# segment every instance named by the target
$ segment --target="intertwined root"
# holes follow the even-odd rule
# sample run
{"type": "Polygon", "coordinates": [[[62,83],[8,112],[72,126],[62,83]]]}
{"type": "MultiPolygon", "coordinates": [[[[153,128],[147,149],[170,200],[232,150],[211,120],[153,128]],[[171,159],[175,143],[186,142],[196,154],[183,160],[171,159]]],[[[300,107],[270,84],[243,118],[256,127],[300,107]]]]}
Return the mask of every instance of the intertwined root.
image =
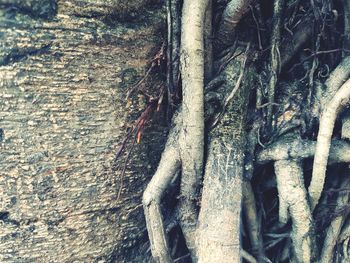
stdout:
{"type": "Polygon", "coordinates": [[[293,243],[295,257],[297,258],[298,262],[312,262],[312,258],[315,258],[315,238],[313,228],[313,221],[310,207],[308,203],[306,190],[304,185],[303,170],[300,161],[296,160],[281,160],[274,163],[277,185],[279,193],[279,221],[286,224],[290,215],[293,223],[293,229],[291,235],[293,243]]]}
{"type": "Polygon", "coordinates": [[[336,93],[329,103],[328,102],[321,116],[320,124],[315,153],[314,163],[311,183],[308,190],[309,190],[311,206],[312,210],[316,207],[322,192],[326,174],[327,163],[333,130],[336,119],[339,112],[345,107],[348,102],[350,98],[350,79],[342,85],[342,86],[336,93]]]}
{"type": "MultiPolygon", "coordinates": [[[[177,172],[181,170],[178,218],[193,262],[239,262],[242,255],[251,263],[255,260],[248,252],[242,252],[240,241],[240,221],[242,194],[249,240],[253,249],[252,254],[262,263],[265,259],[265,254],[256,207],[254,193],[249,182],[243,182],[243,173],[247,173],[250,180],[253,171],[244,171],[244,161],[246,133],[245,120],[250,90],[256,83],[250,80],[248,76],[256,76],[254,66],[247,62],[249,45],[246,51],[236,52],[236,44],[218,60],[221,65],[216,70],[222,73],[209,83],[205,99],[203,90],[204,82],[204,58],[203,29],[206,0],[196,1],[185,0],[182,15],[181,62],[183,97],[182,107],[170,135],[157,171],[146,190],[143,200],[153,256],[159,262],[171,262],[161,209],[162,197],[177,172]],[[207,116],[213,130],[209,133],[208,156],[204,176],[202,198],[200,205],[199,221],[197,208],[198,202],[197,192],[199,188],[203,171],[204,141],[204,99],[209,102],[215,102],[220,106],[211,108],[207,105],[207,116]]],[[[279,138],[276,142],[256,154],[254,150],[257,143],[266,147],[255,137],[249,156],[254,159],[249,163],[255,167],[273,160],[279,198],[279,220],[284,226],[291,218],[292,228],[290,235],[293,249],[293,259],[297,262],[312,262],[319,256],[316,251],[316,237],[312,213],[319,200],[323,187],[327,163],[350,162],[350,146],[348,142],[339,140],[331,140],[334,124],[338,114],[350,96],[350,81],[344,83],[350,74],[350,58],[345,58],[331,74],[326,82],[326,89],[317,89],[313,97],[320,104],[314,103],[312,117],[318,118],[318,111],[322,112],[317,142],[304,140],[294,134],[295,125],[287,131],[294,130],[282,138],[280,132],[274,139],[279,138]],[[315,156],[312,179],[308,194],[304,186],[302,160],[315,156]]],[[[270,67],[271,74],[267,73],[270,82],[266,89],[267,122],[270,123],[274,112],[275,94],[279,72],[308,40],[313,30],[308,19],[300,19],[301,29],[287,37],[288,41],[281,45],[283,0],[276,0],[274,13],[270,67]]],[[[220,42],[217,46],[230,46],[233,40],[226,36],[233,34],[237,23],[249,7],[250,1],[230,1],[225,9],[218,32],[220,42]]],[[[332,223],[326,238],[325,244],[329,244],[332,248],[324,248],[321,253],[324,257],[324,262],[330,262],[335,240],[338,240],[343,222],[343,216],[332,223]]],[[[280,258],[287,259],[289,255],[289,246],[285,245],[280,258]]],[[[258,102],[263,95],[257,93],[257,102],[259,110],[265,106],[258,102]]],[[[259,128],[254,134],[260,135],[259,128]]],[[[309,82],[314,79],[311,75],[309,82]]]]}

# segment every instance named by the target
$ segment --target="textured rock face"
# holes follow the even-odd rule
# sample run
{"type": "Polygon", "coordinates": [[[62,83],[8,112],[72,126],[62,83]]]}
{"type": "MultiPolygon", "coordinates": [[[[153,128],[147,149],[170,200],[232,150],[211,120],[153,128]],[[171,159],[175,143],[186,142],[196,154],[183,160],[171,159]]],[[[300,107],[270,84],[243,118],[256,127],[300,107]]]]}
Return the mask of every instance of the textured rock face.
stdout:
{"type": "Polygon", "coordinates": [[[131,116],[137,117],[139,112],[138,106],[144,103],[141,97],[135,99],[130,108],[125,101],[126,88],[141,78],[161,43],[161,30],[164,26],[163,12],[161,4],[150,6],[152,1],[129,1],[130,5],[126,5],[124,0],[104,1],[93,1],[63,0],[58,2],[46,0],[16,1],[0,0],[0,262],[142,262],[147,248],[147,239],[142,210],[140,204],[142,192],[157,163],[163,131],[161,127],[153,128],[145,135],[144,142],[137,146],[124,178],[121,199],[116,198],[121,185],[120,170],[114,173],[111,169],[116,151],[126,133],[131,116]],[[135,10],[145,10],[140,18],[135,10]],[[126,17],[134,19],[133,23],[124,21],[126,17]]]}

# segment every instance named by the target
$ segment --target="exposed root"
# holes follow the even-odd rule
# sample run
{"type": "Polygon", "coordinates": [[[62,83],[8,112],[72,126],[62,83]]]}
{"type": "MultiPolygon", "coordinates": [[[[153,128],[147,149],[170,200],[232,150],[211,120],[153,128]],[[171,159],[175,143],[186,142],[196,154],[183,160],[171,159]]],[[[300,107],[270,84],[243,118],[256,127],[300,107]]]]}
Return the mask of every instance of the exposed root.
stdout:
{"type": "MultiPolygon", "coordinates": [[[[327,230],[326,235],[323,246],[323,249],[320,258],[320,262],[323,263],[333,263],[334,248],[336,244],[338,241],[339,235],[344,222],[348,214],[349,213],[345,213],[334,218],[327,230]]],[[[349,198],[349,194],[347,193],[344,194],[340,193],[337,200],[336,201],[336,209],[341,209],[346,205],[348,204],[349,198]]],[[[350,182],[347,178],[342,182],[341,187],[341,189],[345,188],[345,189],[349,187],[350,186],[350,182]]]]}
{"type": "Polygon", "coordinates": [[[281,68],[281,58],[280,51],[281,33],[282,15],[283,9],[285,2],[284,0],[275,0],[274,6],[273,25],[271,41],[270,69],[271,71],[268,90],[268,100],[269,104],[267,113],[268,119],[268,126],[270,126],[272,122],[273,105],[275,98],[275,89],[277,81],[281,68]]]}
{"type": "Polygon", "coordinates": [[[347,81],[350,76],[350,56],[348,56],[343,59],[335,69],[334,69],[325,83],[326,87],[326,91],[322,94],[321,103],[321,108],[323,108],[329,100],[333,97],[344,82],[347,81]]]}
{"type": "Polygon", "coordinates": [[[312,210],[316,207],[322,192],[325,179],[327,164],[334,125],[336,119],[339,112],[341,111],[348,101],[350,97],[350,80],[348,80],[337,92],[332,99],[326,106],[323,112],[320,120],[320,124],[315,153],[313,169],[312,178],[309,188],[310,201],[312,210]]]}
{"type": "Polygon", "coordinates": [[[307,263],[312,261],[315,251],[314,252],[315,243],[313,231],[313,225],[311,211],[307,201],[307,193],[304,184],[302,167],[299,161],[289,160],[283,160],[275,162],[275,170],[280,202],[280,221],[286,223],[290,214],[293,224],[293,229],[291,235],[294,247],[295,256],[299,262],[307,263]]]}
{"type": "Polygon", "coordinates": [[[209,0],[199,0],[197,1],[185,0],[183,4],[181,35],[181,54],[180,59],[182,78],[183,99],[182,106],[183,115],[182,122],[182,128],[179,139],[180,152],[182,163],[182,178],[180,188],[180,224],[185,237],[187,246],[191,253],[192,258],[195,262],[195,233],[198,215],[197,210],[198,192],[203,169],[204,140],[204,45],[203,41],[204,29],[205,13],[209,0]]]}
{"type": "Polygon", "coordinates": [[[243,155],[241,155],[233,148],[218,141],[210,145],[206,170],[208,171],[205,175],[198,230],[198,249],[199,262],[203,263],[220,262],[227,263],[240,261],[240,222],[241,200],[241,188],[242,170],[239,168],[243,166],[243,155]]]}
{"type": "MultiPolygon", "coordinates": [[[[266,163],[270,161],[286,160],[291,159],[303,159],[313,157],[315,153],[316,143],[315,141],[302,140],[294,137],[295,136],[285,136],[278,141],[266,148],[261,151],[257,154],[256,159],[257,163],[262,164],[266,163]]],[[[345,141],[336,140],[332,140],[329,155],[329,163],[337,163],[350,162],[350,143],[345,141]]]]}
{"type": "Polygon", "coordinates": [[[198,254],[199,262],[205,263],[218,262],[240,262],[240,221],[244,159],[245,131],[245,114],[250,91],[251,80],[246,76],[254,76],[252,72],[246,75],[245,80],[241,82],[240,80],[241,67],[245,62],[247,54],[242,53],[234,60],[232,60],[225,71],[227,75],[228,85],[223,85],[223,93],[228,96],[230,95],[233,83],[242,83],[235,96],[235,99],[229,102],[216,127],[211,131],[207,162],[204,179],[201,206],[198,229],[198,254]]]}
{"type": "Polygon", "coordinates": [[[243,205],[244,211],[248,232],[249,237],[254,255],[256,255],[258,262],[262,262],[265,257],[263,243],[260,226],[256,209],[256,205],[254,193],[252,188],[250,182],[246,181],[243,181],[243,205]]]}
{"type": "MultiPolygon", "coordinates": [[[[242,257],[249,262],[267,262],[264,248],[273,261],[312,262],[317,257],[312,212],[318,201],[323,187],[327,162],[350,162],[350,143],[345,140],[331,140],[333,126],[338,114],[350,96],[350,80],[343,84],[350,77],[350,57],[345,58],[331,74],[323,87],[318,86],[315,95],[311,89],[317,77],[320,81],[326,76],[314,65],[311,71],[309,67],[298,66],[293,69],[291,77],[311,76],[307,92],[296,89],[287,94],[292,100],[295,91],[297,99],[310,101],[313,94],[318,103],[312,116],[317,118],[322,110],[318,142],[302,139],[294,134],[282,135],[298,129],[302,120],[301,114],[294,114],[292,119],[282,120],[290,125],[282,126],[270,137],[265,134],[261,137],[263,144],[268,139],[281,139],[256,154],[255,147],[260,142],[259,131],[264,125],[261,107],[267,107],[267,132],[274,123],[275,88],[279,79],[285,76],[280,73],[283,67],[287,67],[301,47],[305,46],[313,33],[313,24],[310,20],[310,4],[296,1],[294,10],[284,10],[285,0],[275,0],[271,38],[270,73],[262,72],[262,82],[269,77],[267,90],[261,89],[249,96],[251,88],[256,86],[256,65],[260,71],[265,65],[261,60],[266,54],[262,47],[270,34],[260,34],[259,24],[255,16],[244,21],[254,28],[254,20],[258,28],[258,42],[261,52],[254,54],[242,47],[252,31],[235,37],[235,29],[253,1],[228,1],[226,7],[219,5],[218,14],[211,14],[211,0],[184,0],[181,27],[181,48],[180,57],[183,100],[180,115],[176,119],[157,171],[144,194],[143,200],[152,253],[157,262],[172,262],[172,256],[176,257],[179,246],[174,245],[171,253],[168,247],[165,226],[180,225],[190,253],[183,257],[192,257],[192,262],[208,263],[215,262],[228,263],[241,261],[242,257]],[[253,172],[262,172],[264,176],[271,171],[269,166],[259,166],[275,160],[276,179],[279,196],[279,223],[275,216],[277,205],[274,180],[270,177],[262,188],[261,221],[258,215],[255,197],[250,182],[244,180],[244,173],[249,181],[253,176],[253,172]],[[161,210],[162,197],[167,188],[172,188],[171,183],[179,170],[182,170],[177,207],[171,221],[164,222],[161,210]],[[315,156],[313,176],[309,190],[311,201],[310,207],[303,177],[302,159],[315,156]],[[211,33],[217,29],[216,52],[220,53],[224,48],[223,57],[216,54],[217,61],[213,65],[211,39],[211,33]],[[206,116],[208,135],[208,152],[205,169],[203,164],[205,133],[203,128],[206,116]],[[282,39],[281,25],[284,19],[282,13],[291,14],[290,23],[285,25],[288,35],[282,39]],[[244,244],[251,245],[250,255],[241,248],[241,225],[245,226],[244,244]],[[246,117],[249,105],[250,118],[258,123],[250,123],[251,135],[247,138],[246,117]],[[268,240],[265,248],[261,228],[267,226],[268,232],[263,234],[268,240]],[[204,176],[201,203],[198,196],[204,170],[204,176]],[[216,26],[222,9],[224,11],[218,28],[212,27],[212,20],[216,26]],[[242,201],[246,220],[241,222],[242,201]],[[272,195],[274,201],[271,206],[265,198],[272,195]],[[292,222],[291,240],[289,236],[289,218],[292,222]],[[214,70],[218,76],[210,82],[214,70]],[[277,250],[276,255],[272,255],[272,248],[277,250]],[[204,100],[207,104],[204,117],[204,100]],[[204,93],[204,85],[208,82],[207,86],[204,93]]],[[[177,28],[173,24],[180,14],[173,15],[175,7],[182,0],[168,0],[169,27],[168,32],[168,85],[169,103],[179,75],[173,72],[178,51],[179,37],[175,37],[177,28]]],[[[337,218],[332,224],[325,241],[324,260],[328,263],[334,251],[334,243],[340,240],[341,225],[337,218]],[[331,236],[331,228],[337,232],[336,236],[331,236]]],[[[327,56],[336,49],[319,34],[316,43],[318,52],[311,55],[319,61],[328,63],[331,68],[336,60],[328,61],[327,56]]],[[[264,4],[262,16],[270,16],[268,6],[264,4]]],[[[302,134],[306,136],[313,134],[311,129],[302,134]]]]}
{"type": "Polygon", "coordinates": [[[143,195],[143,204],[149,238],[150,239],[152,255],[157,263],[165,263],[172,262],[168,246],[161,210],[161,200],[165,191],[168,187],[179,168],[181,163],[180,159],[180,155],[177,143],[178,135],[178,129],[175,127],[169,136],[165,149],[163,152],[157,171],[148,185],[143,195]]]}
{"type": "Polygon", "coordinates": [[[227,47],[233,44],[235,32],[237,25],[241,19],[246,13],[249,9],[249,7],[253,0],[237,0],[235,1],[230,1],[227,5],[223,13],[222,18],[218,32],[217,37],[219,42],[218,45],[222,49],[227,47]]]}

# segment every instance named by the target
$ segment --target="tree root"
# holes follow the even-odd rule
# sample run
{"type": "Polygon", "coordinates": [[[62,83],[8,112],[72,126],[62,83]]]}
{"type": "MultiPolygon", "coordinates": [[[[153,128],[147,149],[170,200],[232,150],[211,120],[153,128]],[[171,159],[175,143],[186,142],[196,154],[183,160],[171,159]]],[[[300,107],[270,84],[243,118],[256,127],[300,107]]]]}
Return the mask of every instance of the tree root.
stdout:
{"type": "Polygon", "coordinates": [[[195,1],[185,0],[183,4],[181,35],[181,50],[180,63],[182,75],[183,102],[180,114],[175,119],[175,127],[171,132],[158,168],[144,194],[143,201],[151,245],[152,253],[157,262],[171,262],[171,258],[169,254],[164,229],[164,225],[160,207],[161,197],[168,186],[176,171],[181,167],[182,171],[180,186],[179,211],[180,209],[180,223],[189,251],[194,262],[196,262],[195,241],[195,234],[197,223],[197,205],[198,199],[197,194],[202,174],[204,147],[204,64],[203,26],[205,12],[209,0],[205,0],[195,1]]]}
{"type": "MultiPolygon", "coordinates": [[[[261,151],[257,153],[256,160],[258,164],[264,164],[268,162],[273,161],[293,159],[304,159],[313,157],[315,153],[316,143],[315,141],[303,140],[299,139],[294,136],[289,136],[282,137],[282,138],[261,151]]],[[[350,143],[346,141],[336,140],[332,140],[329,155],[329,163],[345,163],[350,162],[350,143]]]]}
{"type": "Polygon", "coordinates": [[[241,19],[246,13],[249,9],[249,6],[252,2],[252,0],[238,0],[236,1],[230,1],[227,5],[223,13],[222,18],[219,29],[217,34],[218,44],[217,42],[218,48],[220,50],[224,49],[233,44],[234,39],[235,29],[237,25],[241,19]]]}
{"type": "Polygon", "coordinates": [[[204,178],[201,206],[198,228],[198,239],[197,241],[199,262],[205,263],[208,262],[240,262],[240,220],[242,193],[242,185],[244,162],[244,148],[246,136],[245,131],[245,117],[247,104],[249,96],[252,78],[255,74],[249,71],[244,74],[244,81],[241,76],[243,71],[242,65],[245,65],[248,54],[238,51],[238,56],[230,62],[225,70],[226,82],[220,89],[225,95],[225,98],[229,98],[235,83],[242,83],[241,87],[236,92],[235,99],[225,103],[228,100],[223,100],[224,112],[221,111],[221,118],[217,120],[217,125],[210,133],[210,139],[208,153],[208,158],[204,178]]]}
{"type": "Polygon", "coordinates": [[[321,106],[325,106],[328,101],[335,95],[338,90],[343,84],[350,76],[350,56],[347,56],[340,62],[338,66],[334,69],[325,83],[326,87],[326,91],[322,94],[321,102],[321,106]]]}
{"type": "Polygon", "coordinates": [[[270,128],[272,121],[273,105],[275,98],[275,90],[277,81],[281,68],[281,56],[280,52],[281,30],[281,24],[283,19],[282,16],[283,9],[285,2],[284,0],[275,0],[274,6],[273,25],[271,41],[270,67],[270,72],[271,72],[268,89],[268,102],[269,102],[267,114],[268,118],[268,125],[270,128]]]}
{"type": "MultiPolygon", "coordinates": [[[[313,225],[312,212],[319,199],[323,186],[327,162],[350,162],[350,142],[333,140],[331,145],[332,130],[337,115],[350,95],[350,80],[338,89],[350,75],[350,59],[345,57],[326,82],[326,90],[319,89],[316,98],[320,103],[317,109],[323,111],[320,124],[320,130],[317,142],[303,140],[299,137],[289,134],[255,154],[256,141],[253,136],[258,133],[262,122],[259,110],[255,110],[252,118],[258,120],[257,131],[253,123],[251,146],[247,141],[246,117],[249,99],[254,100],[255,93],[249,98],[251,87],[255,86],[256,68],[249,64],[254,60],[259,59],[258,55],[250,56],[243,48],[241,42],[233,37],[238,23],[248,10],[252,1],[229,1],[225,9],[217,33],[217,54],[223,49],[235,43],[217,65],[212,63],[211,31],[210,0],[184,0],[183,6],[181,30],[181,48],[180,63],[182,76],[183,102],[178,116],[174,118],[175,125],[172,129],[158,168],[144,194],[143,200],[152,253],[157,262],[172,262],[171,256],[176,254],[169,252],[161,208],[161,201],[164,193],[174,179],[176,173],[181,169],[180,192],[176,210],[178,220],[193,262],[217,262],[228,263],[241,261],[241,257],[250,262],[263,262],[265,258],[264,246],[260,228],[262,223],[258,219],[253,191],[250,182],[244,180],[244,172],[251,179],[254,166],[274,161],[280,203],[279,212],[280,222],[285,223],[291,218],[292,222],[291,239],[294,247],[293,262],[311,262],[317,257],[313,225]],[[311,208],[308,203],[308,197],[303,178],[301,159],[315,156],[313,176],[309,190],[311,201],[311,208]],[[245,224],[252,249],[252,255],[246,253],[241,246],[240,237],[242,201],[244,206],[245,224]],[[208,153],[205,170],[203,164],[205,134],[204,127],[204,101],[206,101],[207,114],[214,119],[206,128],[210,130],[208,138],[208,153]],[[205,98],[203,87],[211,78],[214,64],[219,75],[208,83],[205,98]],[[201,204],[199,202],[198,193],[204,171],[204,175],[201,204]],[[203,55],[208,52],[207,58],[203,55]]],[[[286,38],[295,40],[281,46],[281,28],[284,0],[275,0],[270,60],[271,72],[267,94],[268,98],[268,127],[272,127],[276,84],[282,67],[287,64],[313,33],[312,26],[303,27],[294,25],[295,33],[286,38]]],[[[272,246],[279,246],[282,250],[274,259],[288,258],[289,246],[283,250],[283,245],[280,241],[285,240],[288,234],[284,225],[282,229],[274,228],[271,231],[282,230],[272,246]]],[[[172,89],[176,80],[171,72],[168,78],[168,86],[172,89]]],[[[307,17],[303,12],[295,11],[297,17],[307,17]]],[[[256,95],[258,102],[266,94],[262,93],[256,95]]],[[[334,238],[325,241],[333,246],[334,238]]],[[[175,0],[169,0],[169,11],[175,0]]],[[[168,68],[172,69],[175,65],[169,62],[168,68]]],[[[275,218],[267,221],[275,225],[275,218]]],[[[169,36],[169,42],[174,41],[174,37],[169,36]]],[[[174,55],[169,54],[170,60],[174,60],[174,55]]],[[[300,18],[300,24],[303,25],[304,18],[300,18]]],[[[337,232],[341,231],[338,223],[337,232]]],[[[170,52],[176,53],[173,47],[170,52]]],[[[249,38],[249,33],[243,39],[249,38]]],[[[271,206],[273,212],[276,207],[271,206]]]]}
{"type": "MultiPolygon", "coordinates": [[[[165,233],[164,223],[160,205],[164,193],[170,184],[176,173],[180,168],[181,162],[178,144],[179,124],[177,124],[169,135],[168,140],[162,155],[157,171],[148,185],[143,195],[143,204],[147,228],[150,241],[152,254],[156,262],[161,262],[163,263],[172,262],[165,233]]],[[[176,116],[177,122],[178,123],[180,116],[176,116]]]]}
{"type": "Polygon", "coordinates": [[[293,229],[291,235],[297,260],[304,263],[311,262],[315,255],[314,246],[315,248],[315,238],[313,232],[313,226],[312,217],[309,205],[307,201],[307,193],[304,184],[302,167],[299,161],[289,160],[281,160],[275,162],[275,170],[278,189],[280,206],[279,207],[279,218],[282,223],[287,223],[289,215],[291,216],[293,224],[293,229]]]}
{"type": "Polygon", "coordinates": [[[334,124],[338,114],[346,104],[350,97],[350,79],[337,91],[332,100],[327,104],[321,116],[319,132],[318,134],[313,167],[312,179],[309,188],[310,201],[312,210],[316,207],[322,192],[325,179],[327,163],[330,147],[331,141],[331,137],[333,132],[334,124]]]}
{"type": "Polygon", "coordinates": [[[231,262],[240,262],[240,222],[241,200],[241,191],[243,159],[243,155],[234,148],[220,141],[220,139],[216,139],[209,145],[209,155],[206,168],[198,230],[198,250],[199,262],[203,263],[220,262],[230,263],[231,262]]]}
{"type": "MultiPolygon", "coordinates": [[[[323,246],[323,249],[321,253],[320,260],[321,263],[332,263],[333,261],[334,248],[339,239],[340,232],[344,222],[346,218],[349,213],[345,213],[334,218],[327,230],[326,235],[323,246]]],[[[347,194],[342,194],[340,193],[337,200],[336,201],[336,210],[338,209],[342,209],[344,206],[348,204],[349,199],[349,195],[347,194]]],[[[343,181],[341,185],[341,189],[347,189],[350,185],[349,179],[345,179],[345,181],[343,181]]]]}
{"type": "Polygon", "coordinates": [[[262,262],[265,257],[263,243],[260,226],[256,209],[256,203],[254,193],[250,182],[243,180],[242,186],[243,188],[243,204],[244,212],[249,236],[254,256],[255,254],[258,262],[262,262]]]}
{"type": "Polygon", "coordinates": [[[182,178],[180,188],[180,224],[186,240],[187,246],[191,253],[192,258],[195,258],[195,234],[197,222],[197,212],[198,192],[203,169],[204,139],[204,43],[203,45],[205,13],[209,0],[203,0],[195,1],[185,0],[183,4],[181,42],[181,52],[180,59],[182,78],[183,99],[182,106],[182,130],[179,137],[180,152],[182,163],[182,178]]]}

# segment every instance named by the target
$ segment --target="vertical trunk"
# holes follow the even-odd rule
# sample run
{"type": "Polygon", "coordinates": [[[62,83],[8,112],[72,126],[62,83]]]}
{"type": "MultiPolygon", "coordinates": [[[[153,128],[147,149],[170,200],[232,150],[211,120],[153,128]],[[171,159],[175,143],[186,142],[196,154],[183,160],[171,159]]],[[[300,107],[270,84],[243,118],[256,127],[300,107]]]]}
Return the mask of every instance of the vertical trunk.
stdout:
{"type": "Polygon", "coordinates": [[[195,233],[197,222],[197,213],[196,209],[197,203],[197,194],[202,173],[204,146],[204,48],[203,40],[204,26],[204,18],[208,0],[201,0],[195,1],[189,0],[185,0],[183,5],[182,20],[181,47],[181,65],[183,96],[182,108],[183,124],[179,140],[182,163],[181,198],[180,208],[181,212],[181,226],[185,236],[188,247],[194,257],[195,241],[195,233]]]}
{"type": "Polygon", "coordinates": [[[142,22],[135,21],[132,26],[116,14],[110,14],[120,5],[131,10],[146,10],[146,1],[130,1],[129,7],[124,1],[89,1],[63,0],[58,2],[58,8],[54,13],[45,7],[54,6],[56,1],[37,0],[19,1],[0,1],[0,34],[0,127],[1,131],[0,170],[0,240],[0,262],[136,262],[135,257],[147,249],[142,242],[146,235],[141,204],[141,195],[148,177],[152,174],[159,157],[159,144],[163,141],[161,127],[150,136],[145,136],[140,147],[136,147],[132,161],[127,167],[121,197],[118,201],[117,196],[120,185],[120,171],[112,172],[111,168],[116,151],[132,120],[128,116],[137,116],[144,102],[142,98],[133,98],[134,108],[127,107],[125,99],[126,89],[140,79],[146,70],[147,64],[160,46],[160,29],[163,25],[162,10],[147,10],[149,16],[142,16],[142,22]],[[101,22],[102,18],[111,23],[101,22]],[[138,247],[136,252],[131,249],[138,247]]]}
{"type": "MultiPolygon", "coordinates": [[[[251,85],[252,71],[244,72],[245,68],[242,64],[245,64],[247,53],[239,56],[228,65],[227,69],[231,81],[227,83],[238,83],[243,75],[244,77],[232,101],[228,102],[226,108],[218,125],[210,134],[210,139],[208,157],[205,172],[198,231],[199,262],[240,262],[240,217],[242,193],[242,182],[246,134],[245,127],[245,121],[247,106],[251,85]]],[[[232,87],[228,84],[226,92],[228,98],[232,95],[231,91],[232,87]]]]}

